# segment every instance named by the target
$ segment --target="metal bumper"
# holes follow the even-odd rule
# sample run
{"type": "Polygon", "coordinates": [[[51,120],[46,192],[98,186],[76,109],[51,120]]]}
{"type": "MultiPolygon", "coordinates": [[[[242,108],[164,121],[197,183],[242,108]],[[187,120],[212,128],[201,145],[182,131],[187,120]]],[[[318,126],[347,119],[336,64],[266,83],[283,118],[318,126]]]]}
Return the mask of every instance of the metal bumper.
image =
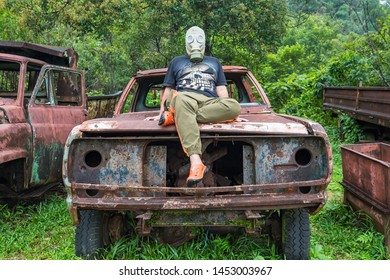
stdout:
{"type": "Polygon", "coordinates": [[[71,202],[69,206],[73,219],[77,224],[77,209],[92,209],[110,211],[136,211],[138,212],[158,210],[237,210],[265,210],[299,208],[305,207],[310,208],[312,212],[317,212],[325,203],[327,199],[327,195],[325,191],[326,185],[326,180],[318,180],[314,181],[285,184],[251,185],[230,186],[226,187],[200,188],[182,188],[127,186],[107,185],[72,183],[68,199],[71,202]],[[316,186],[306,193],[300,191],[302,187],[308,187],[310,186],[316,186]]]}

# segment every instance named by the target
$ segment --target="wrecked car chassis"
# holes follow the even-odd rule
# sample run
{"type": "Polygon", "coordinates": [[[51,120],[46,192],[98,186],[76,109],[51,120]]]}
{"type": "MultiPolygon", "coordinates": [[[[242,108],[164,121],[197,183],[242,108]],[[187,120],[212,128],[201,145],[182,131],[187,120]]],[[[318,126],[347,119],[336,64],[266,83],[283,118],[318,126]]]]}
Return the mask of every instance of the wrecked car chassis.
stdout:
{"type": "Polygon", "coordinates": [[[310,259],[310,215],[318,212],[327,201],[326,188],[332,176],[332,155],[329,140],[322,126],[310,120],[274,113],[265,93],[251,72],[240,66],[223,66],[228,84],[227,88],[229,96],[236,99],[241,105],[240,121],[228,123],[199,123],[202,146],[202,160],[208,169],[200,183],[190,187],[185,184],[189,174],[190,162],[181,145],[175,126],[162,127],[150,119],[158,114],[166,69],[155,69],[137,72],[130,80],[122,94],[112,118],[91,120],[73,128],[67,139],[63,161],[63,181],[68,194],[67,200],[71,216],[76,226],[75,244],[76,254],[83,258],[98,258],[98,249],[108,246],[127,233],[152,236],[162,242],[176,246],[202,234],[203,231],[222,234],[229,233],[268,234],[274,242],[278,251],[287,259],[310,259]]]}

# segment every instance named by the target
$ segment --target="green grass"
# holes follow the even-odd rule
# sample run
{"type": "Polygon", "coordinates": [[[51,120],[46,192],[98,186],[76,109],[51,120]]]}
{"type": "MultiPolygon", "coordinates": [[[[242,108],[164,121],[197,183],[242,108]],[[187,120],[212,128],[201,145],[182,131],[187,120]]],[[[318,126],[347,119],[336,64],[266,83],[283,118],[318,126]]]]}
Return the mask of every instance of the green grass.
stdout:
{"type": "Polygon", "coordinates": [[[0,259],[27,259],[32,260],[37,259],[41,260],[50,259],[75,259],[73,246],[74,234],[74,228],[66,206],[64,196],[56,194],[47,199],[37,203],[27,202],[30,204],[21,204],[12,209],[5,205],[0,205],[0,242],[0,259]]]}
{"type": "Polygon", "coordinates": [[[268,238],[263,237],[249,238],[245,236],[237,236],[231,235],[223,236],[203,234],[194,240],[186,243],[176,248],[167,245],[163,245],[151,238],[141,238],[137,236],[134,238],[126,237],[104,251],[103,255],[105,259],[125,259],[148,260],[249,260],[261,260],[265,259],[274,260],[280,258],[274,249],[273,245],[268,243],[268,238]]]}
{"type": "MultiPolygon", "coordinates": [[[[0,205],[0,259],[57,260],[65,260],[78,259],[74,253],[74,246],[75,228],[72,223],[65,200],[65,195],[56,193],[41,201],[18,205],[14,209],[10,209],[5,205],[0,205]]],[[[334,150],[334,172],[332,181],[328,187],[329,199],[323,209],[317,214],[311,217],[312,236],[311,241],[311,258],[323,260],[377,260],[390,259],[386,252],[384,244],[384,236],[375,230],[369,217],[365,214],[353,212],[349,207],[343,204],[343,189],[339,183],[342,179],[341,158],[337,145],[334,150]]],[[[264,259],[269,260],[280,259],[276,252],[274,245],[270,242],[267,236],[253,237],[228,235],[224,236],[213,235],[205,233],[177,248],[160,244],[152,238],[132,237],[126,236],[110,247],[101,252],[104,259],[170,260],[260,260],[264,259]]]]}

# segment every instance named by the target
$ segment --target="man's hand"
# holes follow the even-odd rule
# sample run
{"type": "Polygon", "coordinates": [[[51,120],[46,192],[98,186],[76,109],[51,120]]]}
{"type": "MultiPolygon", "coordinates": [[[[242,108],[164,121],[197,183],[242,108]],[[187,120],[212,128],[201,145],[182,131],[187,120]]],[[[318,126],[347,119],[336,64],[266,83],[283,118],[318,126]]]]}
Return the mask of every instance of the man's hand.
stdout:
{"type": "Polygon", "coordinates": [[[217,86],[216,88],[216,92],[218,96],[218,97],[223,98],[227,98],[229,97],[228,92],[226,86],[222,85],[223,86],[217,86]]]}

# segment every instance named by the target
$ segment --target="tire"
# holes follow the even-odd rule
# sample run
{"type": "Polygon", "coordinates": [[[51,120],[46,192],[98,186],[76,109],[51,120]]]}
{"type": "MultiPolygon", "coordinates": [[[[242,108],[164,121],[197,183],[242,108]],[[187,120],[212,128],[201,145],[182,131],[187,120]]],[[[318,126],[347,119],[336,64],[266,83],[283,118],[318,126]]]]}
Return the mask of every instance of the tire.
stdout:
{"type": "Polygon", "coordinates": [[[76,226],[75,247],[76,255],[84,259],[94,259],[98,258],[98,250],[118,241],[123,236],[127,233],[127,226],[124,215],[116,213],[92,210],[79,210],[79,219],[80,223],[76,226]]]}
{"type": "Polygon", "coordinates": [[[97,256],[97,250],[104,247],[104,213],[100,211],[90,210],[79,210],[79,224],[77,225],[75,239],[75,247],[76,255],[84,259],[95,259],[97,256]]]}
{"type": "Polygon", "coordinates": [[[310,226],[309,213],[305,209],[299,208],[301,209],[282,210],[282,227],[283,251],[285,259],[290,260],[306,260],[310,259],[310,226]]]}

